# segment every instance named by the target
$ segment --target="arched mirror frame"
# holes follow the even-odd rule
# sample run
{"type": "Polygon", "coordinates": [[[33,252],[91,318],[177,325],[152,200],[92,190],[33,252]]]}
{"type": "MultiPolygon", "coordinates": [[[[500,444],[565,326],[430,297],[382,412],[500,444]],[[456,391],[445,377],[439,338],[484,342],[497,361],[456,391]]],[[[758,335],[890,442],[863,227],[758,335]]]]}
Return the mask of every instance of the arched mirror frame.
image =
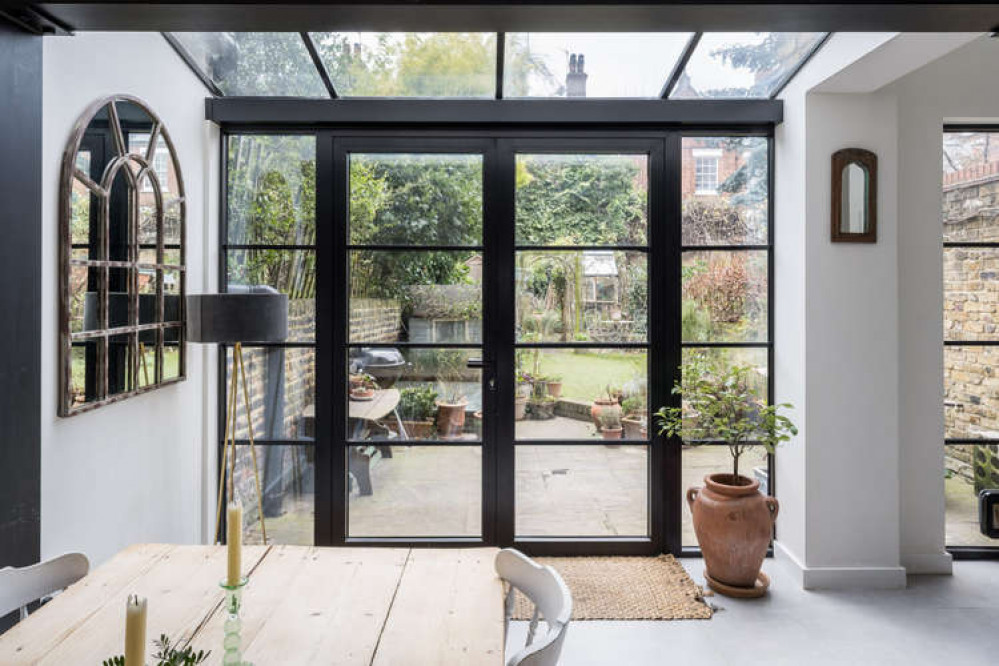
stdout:
{"type": "Polygon", "coordinates": [[[877,157],[873,152],[858,148],[847,148],[835,152],[832,157],[831,220],[831,242],[852,243],[877,243],[877,157]],[[842,224],[842,217],[844,213],[842,201],[844,184],[843,172],[851,163],[860,166],[867,173],[867,186],[865,211],[867,218],[864,232],[844,231],[842,224]]]}
{"type": "Polygon", "coordinates": [[[75,124],[62,158],[59,201],[60,271],[60,315],[59,416],[71,416],[184,380],[186,376],[185,332],[186,234],[186,200],[182,174],[173,142],[164,124],[142,99],[120,93],[97,100],[86,109],[75,124]],[[92,122],[106,108],[111,152],[99,180],[78,167],[78,156],[92,122]],[[112,188],[121,171],[127,183],[127,260],[111,259],[109,246],[112,188]],[[97,290],[87,292],[84,299],[95,306],[96,325],[72,331],[73,269],[83,267],[97,276],[97,290]],[[92,241],[87,259],[74,256],[73,219],[74,183],[83,187],[91,197],[89,228],[98,230],[96,242],[92,241]],[[171,160],[168,170],[173,176],[171,205],[176,205],[176,242],[165,248],[165,215],[163,189],[154,162],[161,141],[171,160]],[[144,262],[140,247],[140,185],[149,184],[155,208],[155,262],[144,262]],[[118,111],[119,104],[134,105],[146,115],[149,127],[140,131],[148,136],[144,154],[130,152],[126,133],[118,111]],[[112,269],[126,276],[127,325],[109,326],[109,274],[112,269]],[[73,384],[74,343],[92,348],[84,364],[90,364],[87,394],[81,401],[73,384]],[[152,303],[154,322],[140,322],[140,272],[154,274],[155,299],[152,303]],[[122,342],[124,363],[115,369],[126,377],[112,394],[109,390],[109,344],[112,337],[122,342]],[[166,377],[164,370],[164,345],[176,346],[176,365],[166,377]],[[164,275],[176,276],[176,294],[171,294],[171,308],[165,308],[164,275]],[[146,342],[154,344],[151,374],[147,360],[146,342]],[[168,250],[173,263],[166,260],[168,250]],[[93,223],[95,208],[97,223],[93,223]]]}

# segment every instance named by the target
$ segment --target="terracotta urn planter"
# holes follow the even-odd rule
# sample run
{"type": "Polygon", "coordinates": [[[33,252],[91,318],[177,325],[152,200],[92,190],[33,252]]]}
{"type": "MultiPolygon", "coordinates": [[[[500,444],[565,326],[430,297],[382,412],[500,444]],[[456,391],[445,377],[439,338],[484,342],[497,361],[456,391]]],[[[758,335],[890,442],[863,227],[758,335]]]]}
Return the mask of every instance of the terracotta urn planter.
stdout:
{"type": "Polygon", "coordinates": [[[607,410],[616,410],[620,414],[621,408],[616,399],[608,398],[595,398],[591,407],[591,417],[595,426],[599,429],[601,426],[601,415],[607,410]]]}
{"type": "Polygon", "coordinates": [[[464,429],[466,413],[467,399],[463,399],[457,403],[449,403],[438,401],[436,403],[438,409],[437,416],[437,427],[440,438],[453,438],[461,435],[464,429]]]}
{"type": "Polygon", "coordinates": [[[752,589],[756,584],[770,541],[779,506],[776,499],[759,493],[759,481],[729,474],[715,474],[704,477],[705,487],[689,487],[686,497],[692,514],[694,528],[705,564],[706,574],[718,582],[731,587],[752,589]]]}

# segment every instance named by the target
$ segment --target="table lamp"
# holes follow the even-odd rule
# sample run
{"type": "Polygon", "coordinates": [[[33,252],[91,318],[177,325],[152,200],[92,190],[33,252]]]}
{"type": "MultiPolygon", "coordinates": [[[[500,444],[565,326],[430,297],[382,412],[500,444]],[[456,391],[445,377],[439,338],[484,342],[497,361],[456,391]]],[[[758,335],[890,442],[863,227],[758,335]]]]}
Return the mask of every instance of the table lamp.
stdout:
{"type": "Polygon", "coordinates": [[[220,542],[221,512],[226,478],[228,477],[227,502],[234,500],[235,440],[237,413],[237,394],[241,389],[248,426],[248,438],[253,467],[259,516],[264,544],[267,540],[263,511],[260,479],[254,443],[249,391],[242,353],[242,343],[283,342],[288,336],[288,297],[267,286],[233,286],[227,294],[187,295],[187,340],[195,343],[218,344],[224,343],[233,345],[232,369],[227,400],[224,447],[219,483],[215,537],[220,542]],[[226,464],[229,471],[225,473],[226,464]]]}

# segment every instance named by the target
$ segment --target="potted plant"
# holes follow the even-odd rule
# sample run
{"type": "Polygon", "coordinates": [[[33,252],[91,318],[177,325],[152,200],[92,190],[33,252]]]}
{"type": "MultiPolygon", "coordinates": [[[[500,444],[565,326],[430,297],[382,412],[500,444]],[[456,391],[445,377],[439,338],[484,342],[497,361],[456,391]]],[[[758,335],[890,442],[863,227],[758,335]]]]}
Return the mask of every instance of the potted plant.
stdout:
{"type": "Polygon", "coordinates": [[[369,401],[373,399],[375,391],[378,387],[376,380],[372,375],[365,373],[358,376],[349,394],[350,399],[358,401],[369,401]]]}
{"type": "Polygon", "coordinates": [[[558,400],[561,396],[563,384],[562,381],[562,376],[558,375],[549,375],[547,378],[547,388],[548,394],[556,400],[558,400]]]}
{"type": "Polygon", "coordinates": [[[400,392],[399,413],[404,427],[408,436],[414,439],[427,439],[433,436],[435,425],[434,419],[438,394],[431,385],[402,388],[400,392]]]}
{"type": "Polygon", "coordinates": [[[623,431],[620,414],[620,411],[608,410],[601,413],[600,418],[600,429],[602,436],[605,440],[618,440],[622,438],[623,431]]]}
{"type": "Polygon", "coordinates": [[[531,376],[519,369],[516,372],[515,409],[515,420],[520,421],[526,419],[527,406],[531,389],[531,376]]]}
{"type": "Polygon", "coordinates": [[[591,409],[591,417],[595,426],[599,429],[601,427],[600,420],[601,414],[607,411],[615,411],[620,418],[621,408],[618,398],[615,394],[615,390],[608,386],[605,389],[605,394],[594,399],[591,409]]]}
{"type": "Polygon", "coordinates": [[[739,465],[740,458],[752,445],[762,445],[771,454],[776,446],[797,434],[797,428],[781,411],[792,408],[790,404],[767,405],[754,386],[754,371],[751,367],[712,368],[702,363],[692,363],[681,368],[681,381],[672,388],[673,395],[682,395],[684,406],[662,407],[657,413],[662,434],[687,440],[722,440],[727,444],[733,460],[732,472],[710,474],[704,478],[705,487],[689,487],[686,496],[692,513],[694,529],[705,561],[705,577],[709,585],[718,592],[740,596],[758,596],[766,591],[766,578],[761,578],[760,569],[770,542],[779,506],[776,498],[763,496],[759,491],[759,481],[742,476],[739,465]],[[698,415],[696,421],[686,417],[685,407],[698,415]]]}
{"type": "Polygon", "coordinates": [[[624,415],[621,419],[624,430],[624,439],[647,439],[647,427],[646,404],[643,395],[635,395],[622,401],[621,406],[624,415]]]}
{"type": "Polygon", "coordinates": [[[464,393],[465,368],[467,362],[463,353],[452,351],[443,351],[438,353],[436,363],[438,377],[441,390],[436,401],[437,411],[437,428],[439,436],[443,439],[459,437],[464,430],[466,411],[468,401],[464,393]]]}
{"type": "Polygon", "coordinates": [[[557,402],[555,398],[549,395],[532,395],[529,405],[531,418],[537,420],[549,420],[555,418],[555,407],[557,402]]]}

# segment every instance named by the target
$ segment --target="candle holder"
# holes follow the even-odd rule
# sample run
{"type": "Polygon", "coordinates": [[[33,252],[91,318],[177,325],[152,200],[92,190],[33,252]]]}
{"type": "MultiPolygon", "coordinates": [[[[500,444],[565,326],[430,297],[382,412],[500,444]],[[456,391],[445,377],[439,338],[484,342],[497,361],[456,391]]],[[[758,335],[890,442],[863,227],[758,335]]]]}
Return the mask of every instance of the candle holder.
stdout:
{"type": "Polygon", "coordinates": [[[248,577],[243,577],[236,586],[229,586],[226,581],[220,582],[220,586],[225,592],[225,598],[223,610],[225,614],[223,646],[224,650],[222,663],[226,666],[254,666],[249,662],[243,661],[241,646],[241,626],[242,592],[248,581],[248,577]]]}

